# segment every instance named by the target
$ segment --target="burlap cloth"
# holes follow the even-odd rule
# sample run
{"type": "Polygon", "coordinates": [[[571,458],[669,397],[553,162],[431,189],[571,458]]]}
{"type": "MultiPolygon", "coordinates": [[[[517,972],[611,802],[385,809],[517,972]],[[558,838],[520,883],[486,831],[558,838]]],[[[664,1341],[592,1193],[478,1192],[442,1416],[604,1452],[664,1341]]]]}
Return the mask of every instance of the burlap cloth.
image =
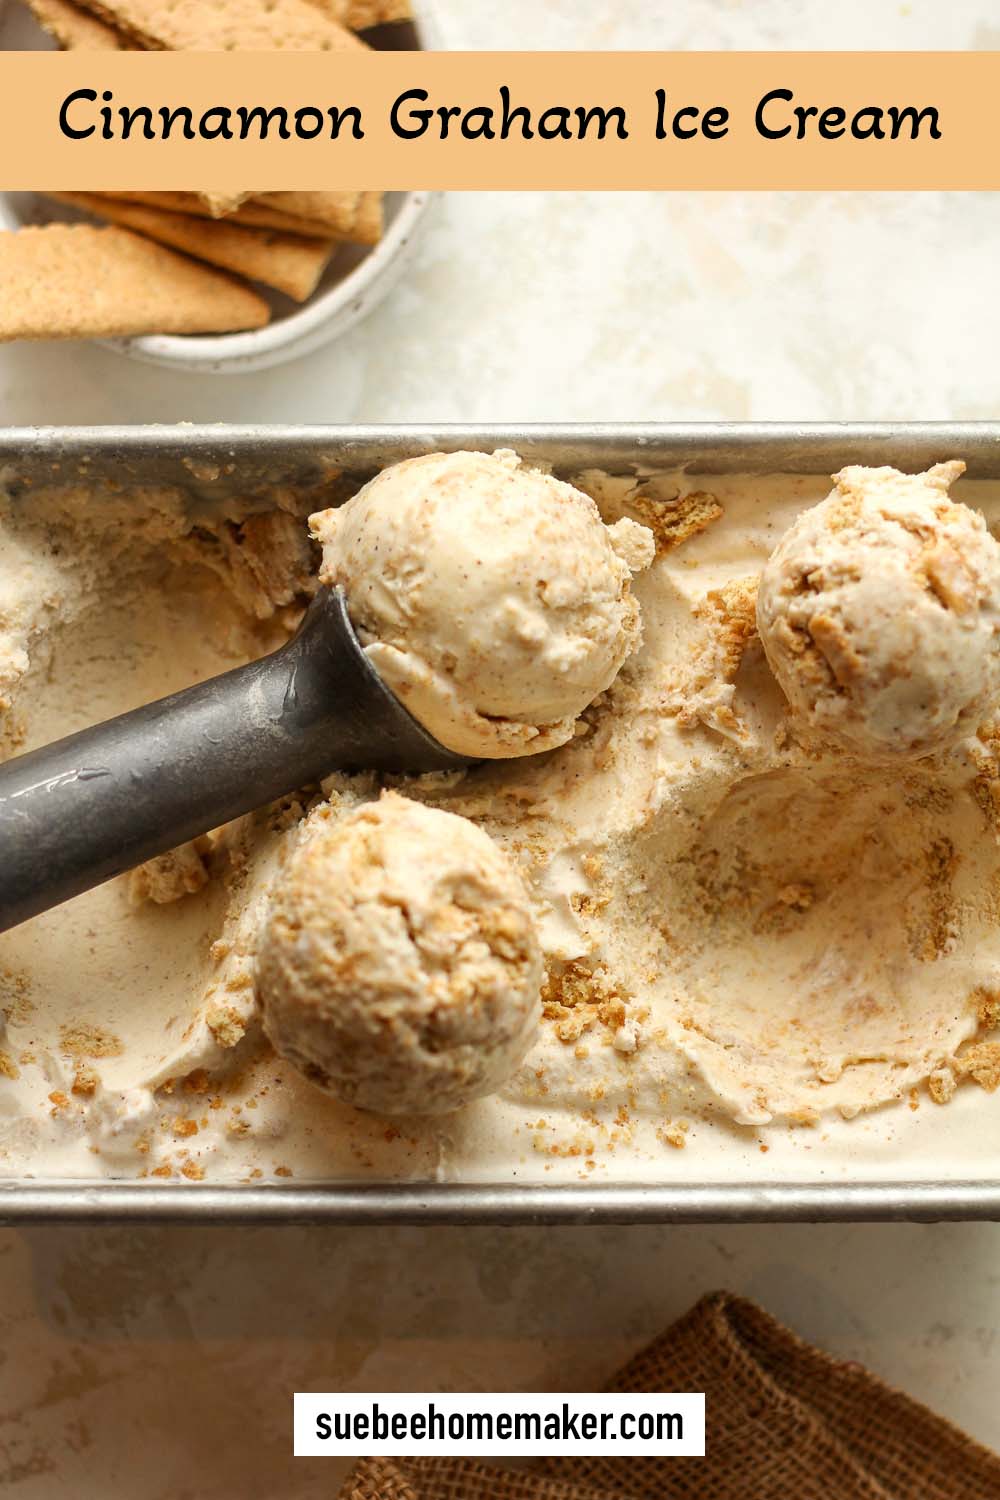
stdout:
{"type": "Polygon", "coordinates": [[[675,1500],[880,1500],[1000,1500],[1000,1459],[918,1403],[883,1384],[860,1365],[836,1361],[796,1337],[751,1302],[722,1293],[709,1295],[622,1370],[608,1388],[617,1391],[706,1391],[706,1458],[580,1458],[538,1461],[526,1472],[503,1471],[461,1458],[368,1459],[355,1466],[341,1493],[341,1500],[675,1500]]]}

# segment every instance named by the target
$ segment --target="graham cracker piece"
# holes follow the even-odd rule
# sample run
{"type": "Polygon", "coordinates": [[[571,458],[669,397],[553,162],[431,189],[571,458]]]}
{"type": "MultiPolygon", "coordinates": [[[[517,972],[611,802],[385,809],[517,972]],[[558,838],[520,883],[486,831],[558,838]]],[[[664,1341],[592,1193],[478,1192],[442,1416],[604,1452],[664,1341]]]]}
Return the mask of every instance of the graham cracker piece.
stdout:
{"type": "Polygon", "coordinates": [[[638,488],[627,500],[625,513],[653,531],[657,556],[662,556],[705,530],[724,513],[715,496],[706,491],[696,491],[672,499],[660,500],[638,488]]]}
{"type": "Polygon", "coordinates": [[[121,228],[50,224],[42,227],[0,232],[0,340],[131,336],[155,333],[200,333],[232,331],[264,326],[271,312],[263,298],[227,276],[121,228]]]}
{"type": "Polygon", "coordinates": [[[612,1032],[617,1031],[625,1021],[632,996],[604,966],[590,967],[584,962],[573,960],[563,964],[554,965],[547,973],[541,992],[543,1017],[554,1022],[554,1031],[559,1040],[566,1044],[576,1043],[584,1033],[599,1023],[612,1032]]]}
{"type": "Polygon", "coordinates": [[[409,0],[309,0],[323,13],[352,30],[362,30],[385,23],[412,19],[412,10],[409,0]]]}
{"type": "Polygon", "coordinates": [[[723,508],[717,497],[706,489],[682,493],[682,481],[668,473],[639,476],[630,483],[626,476],[607,476],[599,470],[587,469],[575,476],[573,482],[596,499],[606,522],[628,517],[652,531],[657,558],[661,558],[700,534],[722,517],[723,508]]]}
{"type": "Polygon", "coordinates": [[[216,218],[223,217],[236,211],[240,206],[251,195],[247,192],[239,192],[220,190],[199,191],[197,196],[207,205],[211,217],[216,218]]]}
{"type": "Polygon", "coordinates": [[[84,0],[87,9],[119,30],[141,47],[159,50],[224,51],[254,51],[297,50],[319,52],[362,51],[366,45],[349,30],[305,0],[227,0],[103,0],[84,0]]]}
{"type": "Polygon", "coordinates": [[[96,1093],[100,1083],[100,1079],[96,1070],[86,1064],[82,1064],[76,1068],[71,1089],[72,1094],[81,1097],[89,1097],[96,1093]]]}
{"type": "Polygon", "coordinates": [[[27,0],[27,4],[42,28],[52,36],[63,50],[111,51],[128,49],[128,44],[119,32],[69,0],[27,0]]]}
{"type": "MultiPolygon", "coordinates": [[[[326,225],[303,219],[267,207],[252,199],[224,217],[227,223],[275,230],[306,237],[337,241],[344,238],[326,225]]],[[[139,203],[174,213],[193,215],[202,218],[216,218],[202,197],[195,193],[173,192],[115,191],[94,196],[128,202],[139,203]]]]}
{"type": "Polygon", "coordinates": [[[224,1048],[235,1047],[246,1033],[246,1020],[235,1008],[217,1004],[206,1011],[205,1018],[208,1027],[217,1043],[224,1048]]]}
{"type": "MultiPolygon", "coordinates": [[[[755,575],[730,580],[719,588],[710,591],[693,607],[692,614],[704,627],[704,634],[676,690],[668,693],[663,710],[685,727],[703,724],[722,733],[743,736],[745,727],[734,706],[734,684],[748,646],[756,634],[756,600],[759,580],[755,575]]],[[[783,904],[800,910],[793,901],[783,904]]],[[[781,915],[780,904],[774,915],[781,915]]]]}
{"type": "Polygon", "coordinates": [[[328,226],[338,237],[359,243],[376,244],[383,233],[383,195],[378,192],[356,192],[346,191],[308,192],[296,191],[259,194],[255,195],[255,202],[274,210],[328,226]]]}
{"type": "Polygon", "coordinates": [[[981,1088],[990,1093],[995,1092],[1000,1085],[1000,1043],[987,1041],[970,1044],[954,1061],[953,1066],[959,1077],[971,1077],[981,1088]]]}
{"type": "Polygon", "coordinates": [[[119,1037],[97,1023],[87,1021],[65,1022],[60,1028],[60,1050],[66,1055],[79,1059],[98,1059],[123,1056],[124,1047],[119,1037]]]}
{"type": "Polygon", "coordinates": [[[972,994],[972,998],[976,1005],[977,1018],[981,1027],[986,1030],[993,1030],[1000,1029],[1000,990],[994,985],[981,985],[976,987],[972,994]]]}
{"type": "Polygon", "coordinates": [[[200,891],[209,882],[210,874],[206,858],[211,849],[211,840],[203,837],[189,842],[150,860],[130,872],[126,878],[130,905],[139,906],[147,902],[157,905],[168,905],[200,891]]]}
{"type": "Polygon", "coordinates": [[[261,229],[235,226],[223,221],[211,221],[85,194],[56,193],[49,196],[133,230],[180,251],[283,292],[298,302],[304,301],[313,293],[330,256],[333,242],[304,239],[261,229]]]}
{"type": "Polygon", "coordinates": [[[957,1086],[954,1072],[947,1065],[942,1065],[929,1074],[927,1082],[929,1095],[935,1103],[941,1105],[947,1104],[955,1095],[957,1086]]]}
{"type": "Polygon", "coordinates": [[[754,575],[730,580],[719,588],[708,591],[704,601],[695,607],[694,612],[698,617],[709,621],[715,628],[718,657],[718,673],[726,683],[734,681],[747,646],[756,633],[756,603],[760,577],[754,575]]]}

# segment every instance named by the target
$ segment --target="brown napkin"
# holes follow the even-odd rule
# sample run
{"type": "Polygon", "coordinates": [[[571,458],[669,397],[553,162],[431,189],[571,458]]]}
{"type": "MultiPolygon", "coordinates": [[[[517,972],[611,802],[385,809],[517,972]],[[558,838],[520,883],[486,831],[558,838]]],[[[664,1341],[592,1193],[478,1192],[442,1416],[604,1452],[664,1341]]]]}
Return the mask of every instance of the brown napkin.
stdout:
{"type": "Polygon", "coordinates": [[[521,1472],[501,1471],[463,1458],[369,1459],[358,1464],[346,1481],[340,1500],[996,1500],[1000,1493],[1000,1459],[915,1401],[883,1384],[858,1364],[837,1361],[803,1342],[751,1302],[721,1292],[706,1297],[620,1372],[609,1388],[621,1392],[706,1391],[706,1458],[586,1458],[544,1460],[521,1472]]]}

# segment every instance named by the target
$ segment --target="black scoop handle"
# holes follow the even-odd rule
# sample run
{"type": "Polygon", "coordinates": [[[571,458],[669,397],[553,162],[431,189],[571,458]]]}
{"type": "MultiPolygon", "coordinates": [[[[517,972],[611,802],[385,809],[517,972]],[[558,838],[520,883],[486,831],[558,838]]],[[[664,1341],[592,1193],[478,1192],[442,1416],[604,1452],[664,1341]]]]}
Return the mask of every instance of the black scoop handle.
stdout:
{"type": "Polygon", "coordinates": [[[192,838],[337,770],[363,769],[418,772],[467,765],[428,735],[384,686],[356,640],[341,593],[321,589],[295,638],[271,655],[0,765],[0,932],[192,838]]]}

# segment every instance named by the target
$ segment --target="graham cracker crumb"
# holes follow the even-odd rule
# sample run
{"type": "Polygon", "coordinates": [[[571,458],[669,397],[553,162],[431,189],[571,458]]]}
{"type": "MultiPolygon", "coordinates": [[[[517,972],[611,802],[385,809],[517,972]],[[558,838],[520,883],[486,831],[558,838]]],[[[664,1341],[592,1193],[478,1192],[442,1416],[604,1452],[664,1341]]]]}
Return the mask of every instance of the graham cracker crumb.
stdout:
{"type": "Polygon", "coordinates": [[[984,1041],[970,1045],[955,1059],[954,1067],[960,1077],[970,1077],[987,1092],[992,1093],[1000,1086],[1000,1043],[984,1041]]]}
{"type": "Polygon", "coordinates": [[[209,882],[209,871],[205,856],[211,847],[210,841],[201,837],[148,861],[131,872],[127,878],[128,899],[132,905],[139,906],[147,902],[158,905],[170,904],[199,891],[209,882]]]}
{"type": "Polygon", "coordinates": [[[21,1077],[20,1070],[10,1056],[6,1051],[0,1051],[0,1076],[4,1076],[13,1081],[21,1077]]]}
{"type": "Polygon", "coordinates": [[[976,1006],[977,1016],[980,1026],[985,1030],[992,1030],[1000,1028],[1000,990],[983,984],[972,991],[972,998],[976,1006]]]}
{"type": "Polygon", "coordinates": [[[943,1105],[950,1101],[957,1089],[956,1079],[951,1069],[946,1066],[942,1066],[930,1074],[927,1081],[929,1095],[936,1104],[943,1105]]]}
{"type": "Polygon", "coordinates": [[[86,1065],[82,1065],[76,1069],[71,1091],[76,1096],[88,1096],[93,1095],[99,1084],[99,1077],[94,1069],[86,1065]]]}
{"type": "Polygon", "coordinates": [[[9,1025],[20,1025],[29,1020],[35,1009],[35,1003],[29,998],[30,982],[25,974],[9,970],[0,971],[0,997],[3,1001],[3,1014],[9,1025]]]}
{"type": "Polygon", "coordinates": [[[195,1162],[191,1160],[186,1160],[181,1168],[181,1174],[190,1181],[200,1181],[204,1179],[205,1174],[203,1168],[195,1162]]]}
{"type": "Polygon", "coordinates": [[[245,1023],[238,1011],[231,1007],[215,1006],[206,1013],[206,1023],[213,1036],[220,1046],[227,1048],[235,1047],[245,1034],[245,1023]]]}
{"type": "Polygon", "coordinates": [[[785,932],[793,926],[795,916],[804,914],[810,910],[816,898],[814,887],[806,882],[790,883],[780,890],[775,901],[758,915],[753,925],[754,932],[761,934],[785,932]]]}
{"type": "Polygon", "coordinates": [[[582,1034],[599,1022],[613,1034],[625,1023],[630,994],[602,965],[592,969],[577,959],[549,970],[542,988],[543,1017],[556,1023],[554,1029],[559,1040],[567,1044],[576,1044],[582,1034]]]}
{"type": "Polygon", "coordinates": [[[688,1133],[690,1128],[689,1121],[682,1119],[677,1119],[668,1124],[657,1127],[656,1135],[663,1143],[675,1149],[682,1149],[686,1147],[688,1133]]]}
{"type": "Polygon", "coordinates": [[[63,1053],[76,1058],[111,1058],[123,1055],[124,1049],[122,1042],[116,1035],[95,1023],[83,1022],[65,1023],[60,1029],[60,1043],[63,1053]]]}

